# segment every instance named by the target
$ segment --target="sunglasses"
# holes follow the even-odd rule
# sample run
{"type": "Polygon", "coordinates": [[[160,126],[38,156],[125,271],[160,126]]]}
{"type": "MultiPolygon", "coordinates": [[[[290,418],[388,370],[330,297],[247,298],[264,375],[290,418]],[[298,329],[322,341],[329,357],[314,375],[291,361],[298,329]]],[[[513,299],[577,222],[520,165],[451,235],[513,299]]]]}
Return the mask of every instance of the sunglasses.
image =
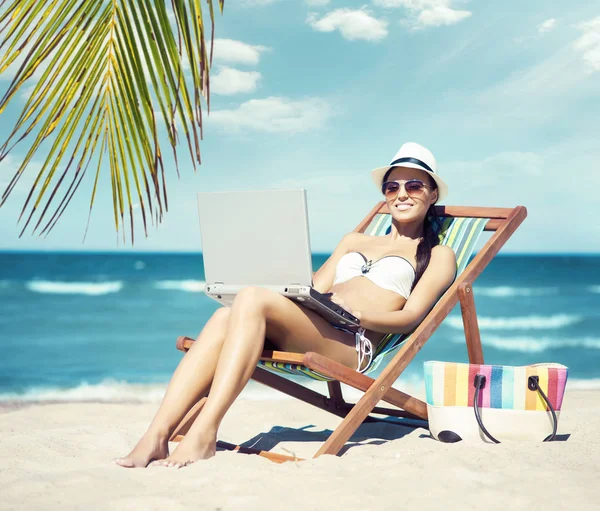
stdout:
{"type": "MultiPolygon", "coordinates": [[[[404,186],[406,193],[410,196],[419,196],[423,194],[425,189],[430,187],[421,181],[416,179],[412,179],[404,182],[404,186]]],[[[393,197],[395,198],[399,192],[402,183],[395,181],[388,181],[382,184],[382,192],[388,199],[393,197]]]]}

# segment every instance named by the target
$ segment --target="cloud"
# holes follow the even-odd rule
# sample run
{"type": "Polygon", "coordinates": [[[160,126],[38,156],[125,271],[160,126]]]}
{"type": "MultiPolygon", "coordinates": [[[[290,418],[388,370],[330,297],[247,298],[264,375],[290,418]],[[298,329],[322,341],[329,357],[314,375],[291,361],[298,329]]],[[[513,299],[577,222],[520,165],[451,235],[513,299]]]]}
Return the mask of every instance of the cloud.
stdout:
{"type": "Polygon", "coordinates": [[[600,16],[589,21],[578,24],[577,27],[583,33],[575,42],[573,46],[577,51],[581,53],[583,59],[586,65],[588,72],[600,71],[600,16]]]}
{"type": "MultiPolygon", "coordinates": [[[[446,181],[450,190],[450,202],[462,204],[479,197],[483,205],[495,204],[501,206],[522,203],[530,207],[530,212],[536,211],[536,215],[550,214],[557,204],[547,198],[555,192],[567,197],[575,197],[581,194],[581,183],[585,182],[589,190],[600,186],[600,176],[590,175],[586,161],[599,152],[593,150],[587,142],[576,139],[561,144],[557,144],[538,152],[518,151],[508,151],[497,153],[481,160],[446,162],[440,170],[440,174],[446,181]],[[569,154],[571,159],[565,164],[564,154],[569,154]],[[567,171],[570,179],[563,179],[567,171]]],[[[571,203],[575,210],[589,207],[590,203],[576,201],[571,203]]],[[[572,211],[574,219],[579,216],[572,211]]]]}
{"type": "Polygon", "coordinates": [[[541,34],[552,31],[555,28],[557,21],[555,18],[551,18],[546,20],[539,25],[538,26],[538,32],[541,34]]]}
{"type": "Polygon", "coordinates": [[[305,0],[305,3],[309,5],[310,6],[316,7],[325,6],[329,4],[330,2],[330,0],[305,0]]]}
{"type": "Polygon", "coordinates": [[[317,129],[323,126],[332,115],[332,107],[325,101],[318,98],[309,98],[298,100],[282,97],[270,97],[262,99],[253,99],[243,103],[235,109],[214,110],[209,117],[209,121],[226,128],[237,130],[246,129],[270,133],[280,132],[287,133],[297,133],[317,129]]]}
{"type": "Polygon", "coordinates": [[[243,6],[252,7],[260,7],[270,5],[280,0],[243,0],[242,3],[243,6]]]}
{"type": "Polygon", "coordinates": [[[410,22],[414,28],[436,27],[455,24],[471,16],[472,12],[464,10],[456,10],[451,7],[453,0],[374,0],[375,5],[386,8],[403,8],[409,11],[411,15],[410,22]]]}
{"type": "Polygon", "coordinates": [[[459,22],[471,16],[471,12],[462,10],[463,11],[456,10],[443,6],[438,6],[433,8],[421,11],[417,19],[417,25],[421,27],[451,25],[459,22]]]}
{"type": "Polygon", "coordinates": [[[14,157],[8,153],[0,163],[0,198],[4,192],[9,184],[14,174],[18,168],[20,163],[15,161],[14,157]]]}
{"type": "Polygon", "coordinates": [[[307,22],[313,29],[322,32],[332,32],[338,29],[343,37],[348,40],[360,40],[377,41],[386,37],[388,33],[387,28],[387,22],[384,20],[379,20],[370,15],[369,10],[363,9],[356,10],[345,8],[341,8],[329,12],[320,19],[314,14],[309,15],[307,22]]]}
{"type": "MultiPolygon", "coordinates": [[[[589,171],[589,162],[597,160],[600,156],[596,141],[591,135],[588,140],[576,136],[569,140],[552,144],[548,147],[534,152],[507,151],[494,154],[481,160],[459,161],[448,162],[440,166],[440,173],[449,185],[450,194],[446,204],[509,207],[522,204],[528,208],[528,217],[507,246],[518,247],[519,251],[550,252],[597,251],[600,237],[600,224],[585,220],[593,217],[598,202],[595,197],[582,191],[582,182],[587,190],[594,190],[600,187],[600,174],[589,171]],[[564,208],[565,200],[568,208],[564,208]]],[[[523,147],[529,145],[529,141],[523,140],[523,147]]]]}
{"type": "Polygon", "coordinates": [[[537,180],[542,178],[545,163],[542,155],[532,152],[507,151],[491,156],[479,161],[466,161],[450,162],[444,165],[444,176],[447,180],[449,188],[459,190],[466,195],[472,195],[472,190],[485,191],[494,190],[494,196],[511,199],[526,182],[528,187],[537,180]],[[513,185],[519,183],[518,188],[513,185]]]}
{"type": "Polygon", "coordinates": [[[390,9],[397,8],[404,8],[413,11],[421,11],[429,9],[434,9],[440,7],[448,7],[452,4],[453,0],[373,0],[374,5],[390,9]]]}
{"type": "Polygon", "coordinates": [[[239,64],[253,65],[257,65],[260,60],[261,53],[270,50],[266,46],[252,45],[240,41],[229,39],[215,39],[214,46],[214,54],[213,59],[218,62],[223,62],[239,64]]]}
{"type": "Polygon", "coordinates": [[[261,79],[261,73],[257,72],[247,72],[227,67],[222,67],[211,78],[211,92],[221,95],[232,95],[242,93],[250,93],[256,90],[258,81],[261,79]]]}
{"type": "MultiPolygon", "coordinates": [[[[5,191],[19,168],[23,162],[23,159],[19,157],[15,158],[12,154],[7,154],[0,163],[0,198],[5,191]]],[[[42,167],[41,163],[33,159],[26,167],[23,172],[17,183],[12,190],[12,194],[19,194],[30,190],[34,181],[42,167]]],[[[39,192],[40,187],[36,188],[39,192]]]]}
{"type": "Polygon", "coordinates": [[[600,39],[595,43],[593,37],[585,38],[591,32],[587,27],[581,27],[585,34],[572,44],[563,45],[544,59],[530,66],[517,69],[489,87],[478,92],[459,92],[453,98],[456,106],[460,105],[460,110],[463,120],[468,118],[470,112],[474,119],[489,126],[508,121],[517,129],[524,129],[527,125],[541,127],[556,122],[563,122],[572,107],[577,105],[581,98],[597,98],[597,90],[590,79],[590,73],[600,69],[600,60],[593,60],[600,56],[600,39]],[[580,53],[586,65],[581,62],[580,53]],[[481,117],[482,112],[486,113],[485,117],[481,117]]]}
{"type": "Polygon", "coordinates": [[[437,5],[443,4],[445,5],[450,3],[450,0],[373,0],[374,5],[386,8],[398,8],[402,7],[413,10],[421,10],[430,7],[434,7],[437,5]]]}

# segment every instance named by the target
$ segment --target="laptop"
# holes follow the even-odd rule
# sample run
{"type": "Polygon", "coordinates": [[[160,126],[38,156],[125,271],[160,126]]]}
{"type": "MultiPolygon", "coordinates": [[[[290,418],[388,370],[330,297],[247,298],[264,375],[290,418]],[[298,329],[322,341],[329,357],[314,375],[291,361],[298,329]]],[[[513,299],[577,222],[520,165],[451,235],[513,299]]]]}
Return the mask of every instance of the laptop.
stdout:
{"type": "Polygon", "coordinates": [[[306,190],[294,190],[233,191],[229,192],[199,192],[197,196],[206,285],[205,294],[225,306],[230,306],[239,291],[248,286],[257,286],[273,290],[318,313],[331,324],[356,331],[360,323],[358,319],[312,287],[312,266],[309,233],[306,190]]]}

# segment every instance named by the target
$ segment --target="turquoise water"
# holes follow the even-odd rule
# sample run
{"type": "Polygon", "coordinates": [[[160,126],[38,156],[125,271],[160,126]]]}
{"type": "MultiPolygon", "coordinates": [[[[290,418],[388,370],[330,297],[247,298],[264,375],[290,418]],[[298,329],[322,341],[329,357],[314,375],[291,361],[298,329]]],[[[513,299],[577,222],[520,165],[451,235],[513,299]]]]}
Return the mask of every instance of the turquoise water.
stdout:
{"type": "MultiPolygon", "coordinates": [[[[202,256],[192,254],[109,254],[7,253],[0,255],[0,399],[112,399],[157,397],[182,356],[174,347],[178,335],[196,336],[206,321],[219,305],[205,296],[202,256]]],[[[539,362],[558,362],[569,366],[570,385],[597,387],[600,381],[600,256],[498,256],[475,283],[475,294],[486,363],[517,365],[539,362]]],[[[429,341],[403,377],[419,381],[424,360],[467,361],[460,312],[458,306],[429,341]]],[[[328,255],[315,255],[316,270],[328,255]]]]}

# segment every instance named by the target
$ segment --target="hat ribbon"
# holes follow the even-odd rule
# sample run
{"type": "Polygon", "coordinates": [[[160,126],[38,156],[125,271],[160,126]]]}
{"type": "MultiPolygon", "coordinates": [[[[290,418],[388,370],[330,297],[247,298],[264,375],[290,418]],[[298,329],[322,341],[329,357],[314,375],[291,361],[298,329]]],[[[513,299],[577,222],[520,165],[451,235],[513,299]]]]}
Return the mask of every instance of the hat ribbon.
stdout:
{"type": "Polygon", "coordinates": [[[403,163],[407,162],[412,163],[423,166],[426,169],[431,172],[435,174],[435,171],[429,166],[424,162],[418,159],[410,157],[405,157],[396,160],[390,163],[390,166],[393,166],[399,163],[403,163]]]}

